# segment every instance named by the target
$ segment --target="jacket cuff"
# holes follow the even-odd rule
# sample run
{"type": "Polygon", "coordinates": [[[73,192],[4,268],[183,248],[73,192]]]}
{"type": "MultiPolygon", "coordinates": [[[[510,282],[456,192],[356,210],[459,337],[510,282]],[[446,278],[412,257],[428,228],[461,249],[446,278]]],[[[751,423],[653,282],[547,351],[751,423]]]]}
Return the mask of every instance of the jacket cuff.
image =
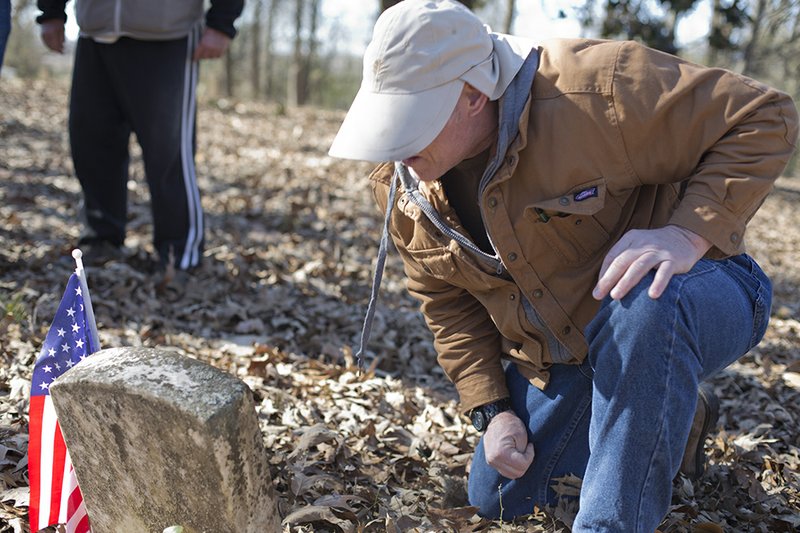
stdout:
{"type": "Polygon", "coordinates": [[[728,213],[713,208],[707,205],[691,205],[691,200],[685,199],[671,217],[669,223],[687,229],[708,240],[721,254],[711,250],[710,255],[715,256],[734,256],[745,252],[744,237],[747,223],[728,213]]]}
{"type": "Polygon", "coordinates": [[[206,15],[206,26],[221,32],[233,39],[237,35],[237,31],[234,25],[235,20],[240,16],[243,8],[243,0],[222,1],[218,0],[213,2],[206,15]]]}
{"type": "Polygon", "coordinates": [[[506,384],[505,375],[501,364],[498,368],[490,370],[486,368],[484,372],[459,379],[455,384],[460,398],[460,409],[465,415],[474,408],[499,400],[510,397],[506,384]]]}
{"type": "Polygon", "coordinates": [[[66,24],[67,18],[66,13],[62,10],[47,10],[49,11],[44,11],[41,15],[37,16],[35,20],[39,25],[46,21],[51,20],[60,20],[66,24]]]}

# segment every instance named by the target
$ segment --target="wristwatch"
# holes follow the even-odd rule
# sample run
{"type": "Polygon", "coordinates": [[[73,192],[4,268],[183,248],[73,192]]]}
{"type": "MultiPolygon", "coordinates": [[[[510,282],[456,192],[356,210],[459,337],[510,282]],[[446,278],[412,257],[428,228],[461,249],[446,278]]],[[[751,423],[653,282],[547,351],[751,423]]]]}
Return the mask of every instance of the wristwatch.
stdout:
{"type": "Polygon", "coordinates": [[[474,427],[480,432],[484,432],[493,418],[502,412],[511,410],[511,404],[509,399],[505,398],[473,409],[468,413],[474,427]]]}

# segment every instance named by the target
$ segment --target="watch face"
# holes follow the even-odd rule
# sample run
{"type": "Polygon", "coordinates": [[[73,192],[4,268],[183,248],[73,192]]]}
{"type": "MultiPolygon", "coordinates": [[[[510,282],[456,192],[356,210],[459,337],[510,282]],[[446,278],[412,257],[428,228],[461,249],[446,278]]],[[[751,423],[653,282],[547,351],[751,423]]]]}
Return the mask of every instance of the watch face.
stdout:
{"type": "Polygon", "coordinates": [[[484,431],[486,426],[485,421],[484,412],[480,409],[474,409],[470,415],[470,417],[474,427],[480,432],[484,431]]]}

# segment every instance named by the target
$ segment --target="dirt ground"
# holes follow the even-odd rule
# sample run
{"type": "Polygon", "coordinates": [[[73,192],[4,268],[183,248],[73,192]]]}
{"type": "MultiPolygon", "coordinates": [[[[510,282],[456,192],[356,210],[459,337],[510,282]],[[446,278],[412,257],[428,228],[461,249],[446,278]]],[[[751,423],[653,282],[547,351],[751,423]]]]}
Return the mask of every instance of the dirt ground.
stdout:
{"type": "MultiPolygon", "coordinates": [[[[371,201],[365,178],[370,166],[331,159],[325,153],[344,114],[310,109],[285,113],[267,104],[218,100],[200,104],[197,165],[207,224],[205,262],[184,289],[158,287],[152,253],[148,194],[135,145],[129,190],[130,206],[126,259],[87,271],[103,347],[138,346],[168,348],[215,365],[243,379],[254,392],[265,443],[272,454],[272,474],[286,531],[567,531],[576,510],[571,502],[516,523],[482,521],[466,503],[465,476],[477,434],[457,410],[454,390],[437,367],[429,333],[412,300],[405,293],[400,260],[391,251],[368,358],[375,371],[359,376],[354,372],[352,351],[357,345],[382,223],[371,201]]],[[[763,343],[712,381],[721,401],[721,421],[708,440],[710,463],[707,475],[697,483],[676,479],[672,508],[661,527],[662,531],[790,532],[800,527],[800,217],[800,182],[783,178],[752,223],[748,236],[749,250],[775,281],[772,321],[763,343]]],[[[66,131],[67,88],[62,82],[4,80],[0,92],[0,468],[0,533],[27,531],[27,406],[32,368],[73,265],[70,253],[81,229],[77,222],[80,191],[72,170],[66,131]]],[[[574,492],[574,480],[563,479],[559,491],[574,492]]]]}

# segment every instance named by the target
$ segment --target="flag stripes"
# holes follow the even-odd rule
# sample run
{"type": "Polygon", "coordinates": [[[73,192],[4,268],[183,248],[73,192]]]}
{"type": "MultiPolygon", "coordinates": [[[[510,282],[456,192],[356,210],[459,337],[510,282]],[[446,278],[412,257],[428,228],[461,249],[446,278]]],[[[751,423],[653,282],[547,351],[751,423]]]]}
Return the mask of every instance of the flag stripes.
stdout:
{"type": "Polygon", "coordinates": [[[29,514],[31,533],[55,524],[67,524],[67,533],[90,533],[90,527],[84,503],[49,392],[50,385],[61,375],[80,362],[97,349],[98,342],[85,283],[76,273],[69,280],[63,297],[34,367],[32,382],[29,416],[29,471],[30,491],[29,514]]]}

